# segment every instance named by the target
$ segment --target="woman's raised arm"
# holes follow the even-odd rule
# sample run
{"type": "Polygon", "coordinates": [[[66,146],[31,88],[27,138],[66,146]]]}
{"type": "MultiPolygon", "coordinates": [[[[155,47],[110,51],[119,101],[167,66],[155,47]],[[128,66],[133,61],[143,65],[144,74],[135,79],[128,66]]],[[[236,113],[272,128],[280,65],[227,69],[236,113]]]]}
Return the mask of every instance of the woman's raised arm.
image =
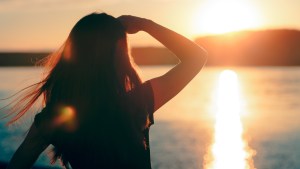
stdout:
{"type": "Polygon", "coordinates": [[[206,62],[207,57],[207,53],[204,49],[185,37],[152,21],[147,19],[131,16],[121,16],[119,18],[122,23],[125,27],[127,32],[131,34],[140,31],[145,31],[160,42],[178,57],[180,61],[176,66],[163,75],[150,80],[153,89],[154,95],[154,109],[156,110],[166,103],[181,91],[197,74],[201,69],[206,62]]]}

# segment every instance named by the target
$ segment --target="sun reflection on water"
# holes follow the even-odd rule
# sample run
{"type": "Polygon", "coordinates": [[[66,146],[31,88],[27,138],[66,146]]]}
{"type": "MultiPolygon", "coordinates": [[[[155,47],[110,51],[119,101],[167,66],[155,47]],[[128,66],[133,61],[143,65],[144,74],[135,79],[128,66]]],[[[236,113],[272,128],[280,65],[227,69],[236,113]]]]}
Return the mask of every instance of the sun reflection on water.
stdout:
{"type": "Polygon", "coordinates": [[[217,93],[216,103],[217,109],[215,116],[214,137],[214,141],[211,147],[207,156],[205,167],[207,169],[254,169],[252,159],[253,151],[250,150],[246,142],[243,138],[243,127],[240,119],[241,107],[241,100],[240,96],[239,83],[237,75],[234,71],[229,70],[225,70],[220,73],[218,80],[217,93]]]}

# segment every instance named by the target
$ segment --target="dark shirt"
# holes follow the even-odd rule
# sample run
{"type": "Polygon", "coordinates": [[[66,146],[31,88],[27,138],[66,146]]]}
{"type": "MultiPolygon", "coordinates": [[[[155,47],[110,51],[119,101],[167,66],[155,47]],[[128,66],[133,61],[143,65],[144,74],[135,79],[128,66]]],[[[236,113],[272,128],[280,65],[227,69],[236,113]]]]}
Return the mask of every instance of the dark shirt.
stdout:
{"type": "MultiPolygon", "coordinates": [[[[142,107],[146,113],[148,124],[141,132],[144,137],[145,146],[135,146],[134,142],[131,147],[131,140],[126,141],[125,145],[119,144],[125,147],[129,147],[123,155],[119,155],[115,157],[109,157],[114,156],[113,153],[116,148],[109,145],[110,143],[104,142],[101,136],[101,140],[97,140],[92,132],[96,132],[100,130],[99,127],[95,129],[95,124],[87,130],[82,130],[80,129],[71,134],[67,132],[59,133],[52,128],[53,121],[50,114],[46,108],[35,116],[34,124],[42,133],[45,139],[49,140],[49,144],[52,144],[62,152],[55,152],[66,156],[68,162],[69,162],[73,169],[92,168],[100,168],[115,169],[120,168],[127,169],[151,169],[149,134],[150,125],[154,124],[153,114],[154,112],[154,100],[152,87],[150,82],[148,81],[136,87],[132,91],[128,92],[125,98],[128,102],[129,106],[135,106],[140,108],[142,107]],[[96,144],[89,147],[96,147],[93,149],[89,149],[87,144],[96,144]],[[108,146],[101,145],[99,150],[97,144],[103,144],[107,144],[108,146]],[[89,135],[87,131],[88,131],[92,134],[89,135]],[[64,145],[60,143],[64,141],[64,145]],[[66,140],[68,140],[66,145],[65,143],[66,140]],[[119,165],[119,158],[121,162],[119,165]],[[95,141],[88,142],[92,140],[95,141]]],[[[138,113],[133,116],[134,120],[141,120],[138,113]]],[[[123,128],[119,128],[118,130],[122,132],[123,128]]],[[[119,150],[123,150],[121,147],[119,150]]]]}

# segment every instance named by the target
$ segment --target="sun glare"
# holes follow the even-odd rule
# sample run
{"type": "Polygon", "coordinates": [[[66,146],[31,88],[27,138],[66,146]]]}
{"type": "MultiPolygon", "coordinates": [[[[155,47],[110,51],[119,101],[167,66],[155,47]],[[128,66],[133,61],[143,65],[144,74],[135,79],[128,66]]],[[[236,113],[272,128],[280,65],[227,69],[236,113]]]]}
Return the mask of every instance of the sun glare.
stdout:
{"type": "Polygon", "coordinates": [[[239,85],[237,76],[235,72],[230,70],[225,70],[221,72],[218,81],[217,93],[216,104],[217,108],[215,120],[215,125],[214,142],[211,147],[209,151],[209,159],[206,159],[205,169],[252,169],[253,167],[252,161],[251,159],[252,153],[248,147],[247,142],[243,140],[243,127],[240,118],[241,106],[239,85]]]}
{"type": "Polygon", "coordinates": [[[227,1],[219,0],[210,0],[200,7],[199,11],[195,15],[195,20],[194,18],[195,26],[195,33],[200,34],[198,33],[211,34],[219,34],[236,31],[247,29],[251,29],[256,28],[261,24],[260,17],[257,10],[250,2],[249,0],[225,0],[227,1]]]}

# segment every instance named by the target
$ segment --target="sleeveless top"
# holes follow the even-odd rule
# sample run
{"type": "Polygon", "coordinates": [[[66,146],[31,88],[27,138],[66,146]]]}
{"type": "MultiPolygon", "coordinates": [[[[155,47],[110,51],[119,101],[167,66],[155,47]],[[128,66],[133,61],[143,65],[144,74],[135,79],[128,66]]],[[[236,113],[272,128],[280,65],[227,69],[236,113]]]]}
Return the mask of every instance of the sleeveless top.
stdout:
{"type": "MultiPolygon", "coordinates": [[[[62,151],[61,153],[67,156],[67,160],[73,169],[94,168],[117,169],[151,169],[150,151],[149,136],[149,130],[151,125],[154,124],[154,120],[153,116],[154,110],[154,99],[152,87],[150,81],[147,81],[142,84],[136,87],[126,95],[126,99],[130,100],[130,103],[135,104],[136,102],[140,104],[139,106],[143,107],[145,110],[148,123],[145,129],[141,130],[144,140],[145,146],[134,149],[128,150],[133,154],[129,153],[125,154],[123,158],[123,162],[119,163],[119,157],[109,157],[113,155],[112,154],[109,146],[100,146],[103,148],[100,150],[97,149],[93,150],[87,150],[84,143],[90,144],[84,140],[93,140],[93,132],[97,132],[97,130],[102,130],[93,126],[93,131],[88,130],[92,134],[83,136],[82,137],[80,133],[75,136],[72,135],[68,136],[68,133],[61,135],[55,135],[51,126],[53,122],[50,117],[50,113],[47,113],[47,105],[41,112],[36,115],[34,120],[34,124],[41,134],[45,140],[46,140],[55,147],[59,147],[61,146],[58,141],[66,138],[70,140],[67,145],[65,143],[66,148],[62,147],[61,148],[67,152],[62,151]],[[104,154],[109,151],[108,155],[104,154]],[[86,138],[90,136],[92,138],[86,138]]],[[[134,120],[140,120],[140,117],[134,117],[134,120]]],[[[95,140],[95,144],[100,143],[95,140]]],[[[120,132],[124,129],[120,128],[120,132]]]]}

